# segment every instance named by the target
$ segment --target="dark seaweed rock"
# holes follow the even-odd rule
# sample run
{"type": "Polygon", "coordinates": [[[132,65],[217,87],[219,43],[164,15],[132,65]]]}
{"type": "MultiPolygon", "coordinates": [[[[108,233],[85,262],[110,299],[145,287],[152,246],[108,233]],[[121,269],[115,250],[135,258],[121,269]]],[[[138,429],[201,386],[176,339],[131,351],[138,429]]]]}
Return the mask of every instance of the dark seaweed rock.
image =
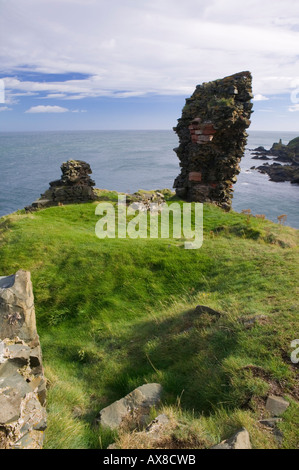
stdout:
{"type": "MultiPolygon", "coordinates": [[[[287,145],[282,144],[281,138],[278,143],[274,143],[269,151],[266,150],[267,154],[274,156],[275,162],[271,165],[265,164],[256,168],[256,169],[262,173],[266,173],[270,176],[270,180],[276,182],[282,182],[289,181],[293,184],[299,184],[299,136],[289,142],[287,145]],[[283,165],[276,162],[280,161],[289,164],[283,165]]],[[[253,159],[265,160],[264,151],[262,151],[262,156],[254,156],[253,159]]]]}
{"type": "Polygon", "coordinates": [[[270,176],[270,180],[276,182],[283,182],[288,181],[294,184],[299,184],[299,166],[283,165],[278,163],[274,163],[271,165],[263,165],[256,168],[259,172],[268,174],[270,176]]]}

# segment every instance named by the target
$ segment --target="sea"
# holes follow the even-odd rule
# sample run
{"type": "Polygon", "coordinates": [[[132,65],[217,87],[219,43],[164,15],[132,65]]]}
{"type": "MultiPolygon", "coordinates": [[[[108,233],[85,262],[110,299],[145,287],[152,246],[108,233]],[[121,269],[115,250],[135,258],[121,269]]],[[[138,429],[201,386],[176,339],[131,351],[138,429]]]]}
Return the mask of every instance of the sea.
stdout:
{"type": "MultiPolygon", "coordinates": [[[[61,178],[60,164],[70,159],[84,160],[90,164],[93,178],[98,188],[131,193],[141,189],[147,190],[168,188],[172,189],[174,179],[179,173],[179,161],[173,149],[178,146],[178,138],[172,130],[102,131],[5,132],[0,132],[0,217],[9,214],[30,204],[39,197],[49,186],[49,182],[61,178]]],[[[268,149],[280,139],[286,144],[299,134],[294,132],[249,131],[246,149],[241,162],[241,172],[235,185],[232,209],[238,212],[249,209],[255,214],[264,214],[267,219],[278,222],[277,217],[283,214],[287,216],[286,225],[299,229],[299,185],[293,185],[288,182],[270,182],[268,176],[250,168],[263,163],[252,159],[252,150],[260,145],[268,149]]]]}

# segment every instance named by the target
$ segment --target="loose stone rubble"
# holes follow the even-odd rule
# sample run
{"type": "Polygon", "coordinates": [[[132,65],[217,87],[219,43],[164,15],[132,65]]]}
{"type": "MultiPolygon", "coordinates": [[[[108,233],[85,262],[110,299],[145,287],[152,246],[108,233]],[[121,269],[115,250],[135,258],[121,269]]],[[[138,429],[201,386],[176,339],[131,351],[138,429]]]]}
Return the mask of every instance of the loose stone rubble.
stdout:
{"type": "Polygon", "coordinates": [[[50,182],[50,187],[46,192],[41,195],[41,198],[33,202],[31,206],[25,207],[26,211],[30,211],[46,207],[65,204],[78,203],[82,203],[95,200],[96,196],[93,187],[96,183],[89,176],[92,172],[89,164],[80,160],[69,160],[61,165],[62,174],[61,179],[50,182]]]}
{"type": "Polygon", "coordinates": [[[178,120],[178,124],[174,129],[179,137],[180,144],[178,148],[174,149],[180,161],[181,172],[174,182],[174,187],[178,196],[188,201],[207,202],[212,202],[227,210],[230,210],[233,189],[233,185],[236,181],[236,175],[240,172],[239,163],[244,153],[247,136],[246,129],[250,124],[250,116],[252,112],[252,105],[250,101],[252,97],[252,78],[250,72],[246,71],[217,80],[197,86],[192,96],[186,100],[186,104],[182,112],[182,117],[178,120]]]}
{"type": "Polygon", "coordinates": [[[38,449],[42,447],[44,431],[46,427],[46,382],[42,365],[42,357],[39,339],[36,329],[34,302],[30,273],[20,270],[14,275],[0,278],[0,449],[38,449]]]}

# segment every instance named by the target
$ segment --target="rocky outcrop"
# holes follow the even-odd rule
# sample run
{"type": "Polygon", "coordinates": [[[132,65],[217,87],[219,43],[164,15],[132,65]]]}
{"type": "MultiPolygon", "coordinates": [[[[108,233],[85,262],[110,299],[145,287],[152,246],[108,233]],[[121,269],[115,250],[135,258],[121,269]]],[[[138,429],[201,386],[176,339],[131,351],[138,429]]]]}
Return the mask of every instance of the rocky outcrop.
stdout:
{"type": "Polygon", "coordinates": [[[57,205],[88,202],[96,199],[96,196],[93,187],[95,183],[89,176],[92,172],[89,164],[80,160],[69,160],[61,165],[62,174],[61,179],[50,182],[50,188],[43,194],[42,194],[40,199],[32,203],[32,205],[25,208],[28,211],[51,206],[57,205]]]}
{"type": "Polygon", "coordinates": [[[262,165],[255,168],[261,173],[268,174],[270,181],[277,182],[284,182],[288,181],[292,184],[299,184],[299,165],[282,165],[278,163],[274,163],[270,165],[266,164],[262,165]]]}
{"type": "Polygon", "coordinates": [[[180,161],[181,173],[175,180],[174,187],[178,196],[188,201],[212,202],[228,210],[230,209],[233,189],[233,185],[236,181],[236,175],[240,172],[239,163],[244,153],[247,136],[246,129],[250,124],[250,116],[252,112],[252,105],[250,101],[252,97],[252,78],[250,72],[241,72],[234,75],[197,86],[192,96],[187,100],[182,112],[182,117],[178,120],[178,124],[174,129],[179,137],[180,144],[178,148],[174,149],[180,161]]]}
{"type": "Polygon", "coordinates": [[[256,168],[259,172],[268,174],[271,181],[280,182],[288,181],[294,184],[299,184],[299,136],[289,142],[287,145],[282,144],[281,138],[278,143],[273,144],[270,150],[267,150],[263,147],[254,148],[254,155],[251,159],[262,160],[275,160],[271,165],[267,163],[257,167],[256,168]],[[283,165],[277,162],[283,162],[283,165]]]}
{"type": "Polygon", "coordinates": [[[36,329],[34,302],[30,273],[20,270],[14,275],[0,278],[0,449],[37,449],[42,447],[44,431],[46,427],[46,383],[43,370],[41,349],[38,335],[36,329]]]}
{"type": "Polygon", "coordinates": [[[102,410],[99,415],[98,422],[105,428],[114,429],[118,429],[124,421],[129,419],[140,422],[148,415],[150,408],[158,404],[161,398],[162,388],[160,384],[154,383],[150,384],[145,384],[137,388],[123,398],[115,402],[102,410]]]}

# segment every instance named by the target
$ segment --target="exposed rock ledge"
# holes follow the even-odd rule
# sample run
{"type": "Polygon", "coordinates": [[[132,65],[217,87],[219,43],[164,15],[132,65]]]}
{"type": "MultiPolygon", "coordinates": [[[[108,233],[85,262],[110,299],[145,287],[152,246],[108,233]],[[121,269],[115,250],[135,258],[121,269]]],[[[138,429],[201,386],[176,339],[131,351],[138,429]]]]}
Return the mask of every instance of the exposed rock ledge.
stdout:
{"type": "Polygon", "coordinates": [[[34,300],[29,272],[19,270],[15,275],[0,278],[0,449],[42,449],[44,431],[46,427],[46,381],[44,376],[40,343],[36,328],[34,300]]]}
{"type": "Polygon", "coordinates": [[[289,142],[287,145],[282,144],[281,140],[277,143],[273,144],[270,150],[267,150],[263,147],[254,148],[254,155],[251,159],[260,160],[274,160],[275,162],[271,164],[267,163],[257,167],[252,167],[262,173],[266,173],[270,176],[270,180],[276,182],[282,182],[289,181],[293,184],[299,184],[299,136],[289,142]],[[279,163],[277,163],[282,161],[283,165],[279,163]]]}

